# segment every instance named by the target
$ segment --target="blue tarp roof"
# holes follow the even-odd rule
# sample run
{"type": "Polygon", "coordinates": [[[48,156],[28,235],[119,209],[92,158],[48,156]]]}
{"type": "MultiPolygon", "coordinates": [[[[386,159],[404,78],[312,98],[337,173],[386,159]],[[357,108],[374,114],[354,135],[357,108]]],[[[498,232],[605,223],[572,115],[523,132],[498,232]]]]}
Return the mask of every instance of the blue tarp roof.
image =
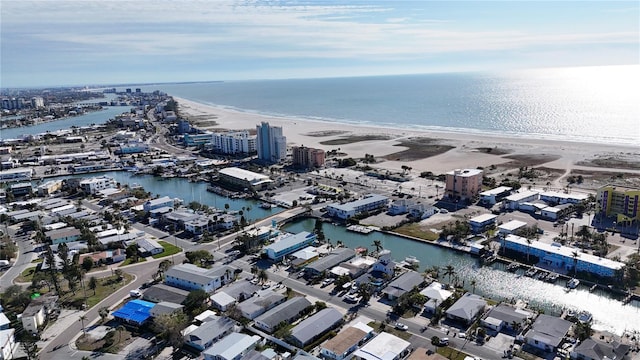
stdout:
{"type": "Polygon", "coordinates": [[[147,301],[141,300],[133,300],[128,302],[121,308],[113,312],[112,315],[117,318],[119,318],[128,322],[133,322],[138,324],[142,324],[145,321],[151,317],[150,311],[156,304],[147,301]]]}

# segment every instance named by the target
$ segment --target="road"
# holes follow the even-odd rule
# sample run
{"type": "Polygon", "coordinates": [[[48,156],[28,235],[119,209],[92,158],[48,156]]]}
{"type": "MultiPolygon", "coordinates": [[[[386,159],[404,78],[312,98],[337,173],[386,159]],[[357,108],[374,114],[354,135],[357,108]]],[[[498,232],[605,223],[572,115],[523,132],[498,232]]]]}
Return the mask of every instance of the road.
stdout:
{"type": "Polygon", "coordinates": [[[23,235],[17,236],[15,227],[10,226],[6,228],[11,239],[14,239],[18,247],[18,253],[15,261],[11,268],[3,272],[0,278],[0,291],[4,291],[10,286],[14,284],[14,279],[20,275],[27,268],[36,265],[31,262],[37,255],[33,251],[34,246],[33,246],[32,241],[29,235],[23,235]]]}

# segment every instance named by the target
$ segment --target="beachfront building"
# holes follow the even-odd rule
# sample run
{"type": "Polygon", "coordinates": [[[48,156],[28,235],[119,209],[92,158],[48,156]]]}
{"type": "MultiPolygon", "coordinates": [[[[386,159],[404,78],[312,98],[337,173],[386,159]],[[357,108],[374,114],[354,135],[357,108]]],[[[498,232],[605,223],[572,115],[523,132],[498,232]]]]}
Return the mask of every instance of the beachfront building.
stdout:
{"type": "Polygon", "coordinates": [[[217,266],[209,269],[201,268],[192,264],[180,264],[169,268],[165,274],[165,284],[187,290],[195,290],[200,289],[209,293],[219,288],[223,285],[232,281],[234,273],[233,269],[227,265],[217,266]]]}
{"type": "Polygon", "coordinates": [[[318,168],[324,166],[325,160],[325,151],[321,149],[310,148],[303,146],[292,146],[292,165],[295,167],[307,169],[318,168]]]}
{"type": "Polygon", "coordinates": [[[207,132],[199,134],[184,134],[183,141],[184,145],[188,147],[192,146],[196,146],[208,144],[211,144],[213,135],[213,133],[207,132]]]}
{"type": "Polygon", "coordinates": [[[590,196],[586,194],[576,193],[564,193],[549,191],[540,193],[540,199],[546,203],[552,206],[567,204],[577,204],[587,202],[590,196]]]}
{"type": "Polygon", "coordinates": [[[388,202],[388,198],[384,196],[376,194],[367,194],[364,198],[350,202],[344,203],[345,204],[335,203],[326,206],[327,214],[330,216],[345,220],[355,216],[361,215],[363,213],[377,210],[386,207],[388,202]]]}
{"type": "Polygon", "coordinates": [[[107,176],[101,176],[82,180],[79,184],[81,190],[88,194],[95,194],[102,190],[107,189],[116,188],[117,184],[114,178],[107,176]]]}
{"type": "Polygon", "coordinates": [[[445,195],[451,199],[462,200],[470,200],[479,195],[482,185],[483,171],[478,169],[457,169],[446,173],[445,195]]]}
{"type": "Polygon", "coordinates": [[[265,190],[271,188],[273,185],[273,181],[268,176],[235,167],[230,167],[219,170],[218,175],[221,183],[237,189],[246,189],[255,191],[260,190],[265,190]]]}
{"type": "Polygon", "coordinates": [[[51,180],[37,186],[37,188],[38,196],[42,197],[46,197],[56,192],[61,190],[63,185],[63,181],[61,180],[51,180]]]}
{"type": "Polygon", "coordinates": [[[640,189],[636,189],[627,187],[619,186],[607,185],[598,189],[596,200],[596,206],[598,214],[605,217],[616,217],[617,224],[631,223],[640,221],[640,189]]]}
{"type": "Polygon", "coordinates": [[[211,139],[210,143],[206,144],[206,148],[210,149],[218,153],[227,154],[248,154],[256,152],[256,135],[250,135],[248,131],[231,131],[233,132],[217,133],[211,134],[211,139]]]}
{"type": "Polygon", "coordinates": [[[256,126],[257,135],[256,142],[256,148],[258,155],[258,159],[270,163],[277,163],[286,159],[286,138],[283,134],[282,127],[270,126],[268,122],[262,122],[261,124],[256,126]]]}
{"type": "Polygon", "coordinates": [[[505,197],[511,194],[512,187],[504,186],[499,186],[499,187],[481,192],[479,195],[481,204],[489,205],[493,205],[500,201],[505,197]]]}
{"type": "Polygon", "coordinates": [[[264,252],[268,258],[274,261],[280,261],[286,256],[306,247],[313,243],[317,238],[316,234],[310,233],[305,231],[297,234],[292,234],[281,239],[265,247],[264,252]]]}
{"type": "Polygon", "coordinates": [[[539,192],[535,191],[527,190],[522,190],[524,191],[517,192],[513,194],[506,197],[503,202],[505,208],[511,210],[519,210],[521,205],[521,204],[535,201],[539,199],[539,192]]]}
{"type": "Polygon", "coordinates": [[[502,245],[507,249],[538,258],[539,263],[569,272],[575,270],[590,273],[602,277],[616,278],[622,276],[624,263],[581,252],[577,249],[565,246],[558,243],[547,243],[534,240],[529,243],[526,238],[510,234],[502,240],[502,245]]]}
{"type": "Polygon", "coordinates": [[[485,231],[488,229],[493,227],[496,223],[497,216],[492,214],[484,214],[477,216],[468,220],[469,226],[470,224],[471,230],[475,233],[480,233],[485,231]]]}

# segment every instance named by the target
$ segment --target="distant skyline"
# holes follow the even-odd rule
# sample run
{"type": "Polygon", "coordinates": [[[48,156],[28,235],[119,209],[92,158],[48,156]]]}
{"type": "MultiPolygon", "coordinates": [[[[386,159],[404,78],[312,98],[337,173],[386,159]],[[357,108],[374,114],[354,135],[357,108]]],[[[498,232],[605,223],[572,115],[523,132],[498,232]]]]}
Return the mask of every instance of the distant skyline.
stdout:
{"type": "Polygon", "coordinates": [[[526,68],[638,64],[640,60],[640,6],[638,1],[289,1],[129,1],[115,0],[93,1],[32,1],[0,0],[0,84],[2,88],[48,86],[153,83],[230,80],[306,78],[472,71],[494,71],[526,68]]]}

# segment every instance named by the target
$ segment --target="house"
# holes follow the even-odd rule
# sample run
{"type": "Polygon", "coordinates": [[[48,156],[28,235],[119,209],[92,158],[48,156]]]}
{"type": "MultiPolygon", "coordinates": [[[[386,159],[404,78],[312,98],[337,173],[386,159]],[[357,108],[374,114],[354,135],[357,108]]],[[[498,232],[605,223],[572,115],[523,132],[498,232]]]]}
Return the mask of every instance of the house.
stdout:
{"type": "Polygon", "coordinates": [[[468,222],[473,233],[481,233],[493,227],[496,223],[497,216],[492,214],[483,214],[469,219],[468,222]]]}
{"type": "Polygon", "coordinates": [[[304,297],[294,297],[264,313],[256,318],[254,326],[271,334],[281,322],[291,322],[300,317],[305,310],[313,305],[304,297]]]}
{"type": "Polygon", "coordinates": [[[486,205],[495,205],[499,201],[510,194],[512,190],[512,187],[504,186],[499,186],[499,187],[481,192],[479,193],[480,199],[480,203],[486,205]]]}
{"type": "Polygon", "coordinates": [[[482,185],[483,171],[479,169],[457,169],[446,173],[445,195],[450,199],[469,200],[474,198],[479,195],[482,185]]]}
{"type": "Polygon", "coordinates": [[[143,294],[143,298],[144,300],[156,303],[165,302],[169,302],[178,304],[182,304],[188,295],[189,291],[184,290],[163,284],[155,284],[145,290],[143,294]]]}
{"type": "Polygon", "coordinates": [[[253,350],[261,339],[261,337],[254,335],[251,336],[239,333],[230,333],[230,334],[210,347],[206,349],[203,353],[205,360],[239,360],[251,350],[253,350]]]}
{"type": "Polygon", "coordinates": [[[389,276],[393,276],[395,270],[394,270],[396,266],[395,262],[391,258],[391,251],[384,249],[379,252],[378,257],[378,261],[372,266],[372,271],[377,272],[381,272],[389,276]]]}
{"type": "Polygon", "coordinates": [[[128,302],[122,307],[112,313],[113,317],[123,323],[139,327],[148,321],[151,317],[151,311],[155,304],[144,300],[137,299],[128,302]]]}
{"type": "Polygon", "coordinates": [[[578,360],[619,360],[628,359],[627,355],[630,349],[629,345],[623,344],[617,341],[607,342],[598,341],[592,338],[587,338],[576,346],[571,353],[571,358],[578,360]]]}
{"type": "Polygon", "coordinates": [[[66,243],[78,240],[81,235],[81,231],[75,228],[68,227],[62,229],[54,230],[45,232],[45,236],[47,240],[51,241],[52,244],[66,243]]]}
{"type": "Polygon", "coordinates": [[[252,297],[256,292],[260,291],[260,286],[252,284],[249,280],[239,280],[227,285],[219,290],[218,293],[223,292],[238,302],[241,302],[252,297]]]}
{"type": "Polygon", "coordinates": [[[518,192],[517,192],[506,197],[503,202],[505,208],[511,210],[518,210],[521,204],[527,202],[531,202],[539,199],[539,192],[530,190],[523,190],[518,192]]]}
{"type": "Polygon", "coordinates": [[[232,305],[236,303],[236,299],[229,295],[223,291],[218,291],[218,292],[210,296],[211,305],[215,308],[221,311],[225,311],[232,305]]]}
{"type": "Polygon", "coordinates": [[[209,318],[199,326],[189,330],[190,331],[185,330],[183,338],[185,343],[186,344],[200,351],[202,351],[211,346],[233,332],[235,328],[235,322],[226,316],[221,317],[209,318]]]}
{"type": "Polygon", "coordinates": [[[468,325],[472,323],[476,318],[482,314],[487,303],[483,298],[477,295],[469,293],[466,293],[446,310],[445,314],[447,318],[464,323],[468,325]]]}
{"type": "Polygon", "coordinates": [[[541,314],[535,321],[529,330],[526,332],[525,337],[526,343],[539,349],[549,352],[555,352],[557,348],[571,328],[572,323],[566,320],[557,317],[541,314]]]}
{"type": "Polygon", "coordinates": [[[343,323],[343,315],[337,310],[333,308],[325,308],[301,322],[292,329],[290,338],[293,344],[301,348],[308,345],[328,331],[333,329],[343,323]]]}
{"type": "Polygon", "coordinates": [[[183,305],[170,302],[160,302],[156,303],[150,311],[151,317],[157,317],[166,314],[172,314],[182,312],[184,307],[183,305]]]}
{"type": "Polygon", "coordinates": [[[387,285],[382,291],[383,294],[386,295],[389,300],[394,300],[398,298],[404,294],[410,291],[415,287],[419,286],[424,280],[422,275],[414,271],[407,271],[387,285]]]}
{"type": "Polygon", "coordinates": [[[391,334],[385,332],[381,332],[362,347],[354,352],[354,359],[373,360],[397,360],[402,359],[407,356],[410,352],[411,343],[391,334]]]}
{"type": "Polygon", "coordinates": [[[376,194],[367,194],[364,198],[343,204],[337,203],[331,204],[326,206],[327,214],[330,216],[345,220],[363,213],[377,210],[386,207],[388,202],[388,198],[384,196],[376,194]]]}
{"type": "Polygon", "coordinates": [[[45,322],[52,301],[54,304],[58,297],[52,297],[42,296],[32,300],[23,312],[21,317],[23,328],[26,331],[32,334],[39,334],[39,329],[45,322]]]}
{"type": "Polygon", "coordinates": [[[348,248],[338,248],[333,250],[325,256],[311,263],[305,267],[305,273],[308,275],[313,277],[318,276],[341,263],[350,259],[355,256],[355,250],[348,248]]]}
{"type": "Polygon", "coordinates": [[[152,239],[146,238],[139,238],[136,242],[138,247],[138,251],[143,257],[152,256],[164,252],[164,247],[156,241],[152,239]]]}
{"type": "Polygon", "coordinates": [[[429,205],[419,202],[408,206],[408,212],[410,217],[418,219],[425,219],[430,217],[440,210],[434,206],[429,205]]]}
{"type": "Polygon", "coordinates": [[[354,279],[358,278],[366,272],[377,260],[371,257],[366,257],[358,256],[346,262],[344,262],[330,270],[331,274],[332,274],[338,277],[342,275],[347,275],[354,279]]]}
{"type": "Polygon", "coordinates": [[[25,182],[23,183],[19,183],[13,184],[10,186],[10,190],[13,196],[16,198],[28,195],[32,193],[33,192],[33,188],[31,183],[29,182],[25,182]]]}
{"type": "Polygon", "coordinates": [[[343,360],[360,346],[373,335],[373,328],[361,322],[353,326],[347,328],[320,346],[320,353],[324,358],[334,360],[343,360]]]}
{"type": "Polygon", "coordinates": [[[433,282],[419,293],[424,296],[428,299],[424,306],[424,311],[431,313],[435,313],[438,306],[447,299],[454,293],[446,289],[442,284],[438,282],[433,282]]]}
{"type": "Polygon", "coordinates": [[[518,330],[523,329],[527,320],[533,318],[534,314],[528,311],[516,308],[504,303],[502,303],[492,308],[482,319],[481,324],[487,328],[499,332],[505,329],[508,329],[514,331],[514,324],[517,324],[518,330]]]}
{"type": "Polygon", "coordinates": [[[9,360],[13,358],[13,354],[17,347],[15,340],[15,329],[12,328],[0,330],[0,360],[9,360]]]}
{"type": "Polygon", "coordinates": [[[567,204],[576,204],[585,202],[589,200],[589,195],[574,192],[572,193],[563,193],[551,191],[547,191],[540,194],[540,200],[541,200],[553,206],[567,204]]]}
{"type": "Polygon", "coordinates": [[[270,245],[264,247],[264,252],[272,261],[280,261],[286,256],[306,247],[315,241],[317,237],[315,234],[304,231],[297,234],[284,237],[270,245]]]}
{"type": "Polygon", "coordinates": [[[149,200],[143,204],[143,209],[145,212],[149,212],[156,209],[163,207],[169,207],[173,208],[174,204],[174,200],[167,196],[166,196],[155,199],[149,200]]]}
{"type": "Polygon", "coordinates": [[[99,191],[107,189],[113,189],[117,187],[117,184],[114,178],[107,176],[102,176],[81,180],[79,184],[81,190],[88,194],[96,195],[99,191]]]}
{"type": "Polygon", "coordinates": [[[388,212],[391,215],[398,215],[403,214],[408,212],[408,206],[413,204],[413,202],[405,199],[399,199],[395,200],[389,205],[388,212]]]}
{"type": "Polygon", "coordinates": [[[516,220],[512,220],[508,222],[498,226],[498,232],[500,235],[504,235],[513,234],[519,230],[527,226],[527,223],[522,221],[516,220]]]}
{"type": "Polygon", "coordinates": [[[257,296],[251,298],[237,305],[237,309],[241,311],[243,317],[252,320],[286,301],[286,297],[283,295],[270,290],[266,290],[257,292],[257,296]]]}
{"type": "Polygon", "coordinates": [[[165,284],[187,290],[195,290],[200,289],[209,293],[219,288],[233,279],[233,268],[225,265],[214,266],[212,269],[204,269],[192,264],[179,264],[168,269],[165,274],[165,284]]]}

